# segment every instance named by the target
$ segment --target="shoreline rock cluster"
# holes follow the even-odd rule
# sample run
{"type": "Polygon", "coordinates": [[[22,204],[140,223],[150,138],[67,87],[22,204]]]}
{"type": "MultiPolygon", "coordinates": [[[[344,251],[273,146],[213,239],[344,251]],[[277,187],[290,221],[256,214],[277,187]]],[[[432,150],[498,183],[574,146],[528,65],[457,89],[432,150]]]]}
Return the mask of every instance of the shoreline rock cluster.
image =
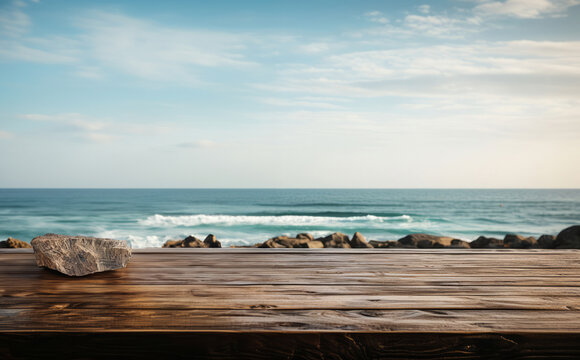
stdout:
{"type": "Polygon", "coordinates": [[[203,241],[191,235],[182,240],[169,240],[161,247],[166,248],[222,248],[221,244],[216,238],[213,234],[209,234],[203,241]]]}
{"type": "MultiPolygon", "coordinates": [[[[230,246],[238,248],[453,248],[498,249],[502,248],[519,249],[580,249],[580,224],[563,229],[558,235],[542,235],[538,238],[532,237],[526,237],[514,234],[507,234],[503,239],[481,236],[471,242],[450,237],[418,233],[409,234],[397,240],[378,241],[374,240],[367,240],[361,233],[357,232],[350,238],[345,234],[338,232],[319,238],[314,238],[311,234],[301,233],[293,237],[283,235],[274,237],[262,243],[244,246],[230,246]]],[[[169,240],[161,247],[166,248],[222,248],[221,244],[213,234],[209,234],[203,241],[191,235],[181,240],[169,240]]],[[[12,238],[0,242],[0,248],[31,248],[29,243],[12,238]]]]}
{"type": "MultiPolygon", "coordinates": [[[[563,230],[557,235],[543,235],[538,238],[532,237],[526,237],[514,234],[507,234],[503,239],[481,236],[470,242],[456,238],[419,233],[409,234],[397,240],[380,241],[374,240],[367,241],[361,233],[357,232],[351,237],[338,231],[325,237],[315,238],[309,233],[300,233],[293,237],[284,235],[273,237],[262,243],[245,246],[231,246],[239,248],[418,248],[422,249],[433,248],[456,248],[497,249],[501,248],[520,249],[580,249],[580,224],[563,230]]],[[[194,248],[221,248],[221,244],[214,235],[210,233],[203,242],[194,236],[190,236],[182,240],[169,240],[162,247],[181,248],[187,247],[194,248]]]]}

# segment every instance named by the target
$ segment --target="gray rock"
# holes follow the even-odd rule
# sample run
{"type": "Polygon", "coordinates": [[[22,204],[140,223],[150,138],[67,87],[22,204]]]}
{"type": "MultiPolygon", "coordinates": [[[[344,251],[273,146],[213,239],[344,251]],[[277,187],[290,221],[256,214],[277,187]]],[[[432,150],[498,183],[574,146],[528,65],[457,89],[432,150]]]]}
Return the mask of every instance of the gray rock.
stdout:
{"type": "Polygon", "coordinates": [[[580,249],[580,225],[576,225],[567,228],[563,230],[558,234],[556,239],[553,246],[557,249],[580,249]]]}
{"type": "Polygon", "coordinates": [[[221,244],[213,234],[209,234],[204,240],[203,242],[206,247],[211,248],[220,248],[222,247],[221,244]]]}
{"type": "Polygon", "coordinates": [[[361,233],[357,232],[356,231],[349,243],[352,248],[373,248],[373,246],[368,243],[366,239],[361,233]]]}
{"type": "Polygon", "coordinates": [[[258,248],[287,248],[287,247],[284,240],[289,239],[285,236],[280,236],[269,239],[263,243],[259,244],[258,248]]]}
{"type": "Polygon", "coordinates": [[[489,238],[484,236],[480,236],[475,240],[470,243],[470,247],[473,248],[502,248],[504,247],[503,240],[502,240],[495,238],[489,238]]]}
{"type": "Polygon", "coordinates": [[[398,241],[392,240],[382,241],[374,240],[370,240],[369,243],[372,247],[377,248],[390,248],[401,247],[401,245],[398,241]]]}
{"type": "Polygon", "coordinates": [[[556,246],[555,245],[556,236],[552,235],[541,235],[538,239],[536,244],[535,246],[536,248],[547,249],[552,249],[556,246]]]}
{"type": "Polygon", "coordinates": [[[206,244],[199,239],[192,235],[189,236],[182,240],[169,240],[161,247],[166,248],[203,248],[207,247],[206,244]]]}
{"type": "Polygon", "coordinates": [[[324,248],[324,244],[320,241],[309,241],[305,243],[300,247],[307,248],[324,248]]]}
{"type": "Polygon", "coordinates": [[[324,247],[329,248],[351,248],[349,239],[348,235],[338,232],[332,234],[325,237],[316,239],[317,241],[321,241],[324,245],[324,247]]]}
{"type": "Polygon", "coordinates": [[[529,237],[527,238],[523,236],[519,235],[511,234],[507,234],[504,238],[503,243],[506,248],[524,249],[528,249],[534,247],[538,241],[533,237],[529,237]]]}
{"type": "Polygon", "coordinates": [[[167,240],[162,246],[162,248],[170,248],[181,247],[182,240],[167,240]]]}
{"type": "Polygon", "coordinates": [[[287,236],[278,236],[273,238],[272,238],[263,243],[258,247],[263,248],[297,248],[308,247],[307,245],[310,241],[307,237],[299,238],[290,238],[287,236]]]}
{"type": "Polygon", "coordinates": [[[439,248],[450,247],[451,243],[454,238],[450,237],[444,237],[426,234],[420,233],[413,233],[415,234],[410,234],[398,240],[401,245],[405,247],[430,248],[439,248]]]}
{"type": "Polygon", "coordinates": [[[52,234],[47,234],[42,236],[34,238],[31,242],[35,255],[38,266],[49,268],[70,276],[82,276],[94,273],[117,269],[125,267],[129,261],[131,256],[131,250],[126,241],[90,237],[84,236],[72,236],[52,234]]]}
{"type": "Polygon", "coordinates": [[[296,238],[299,239],[308,239],[310,241],[314,241],[314,237],[311,234],[307,233],[299,233],[301,234],[297,234],[296,238]]]}
{"type": "Polygon", "coordinates": [[[32,247],[29,243],[10,237],[6,240],[0,242],[0,248],[30,248],[32,247]]]}
{"type": "Polygon", "coordinates": [[[469,242],[463,240],[457,239],[452,239],[450,247],[453,248],[470,248],[470,246],[469,242]]]}
{"type": "Polygon", "coordinates": [[[181,247],[196,248],[200,248],[205,247],[204,243],[199,239],[192,235],[191,235],[182,240],[181,247]]]}

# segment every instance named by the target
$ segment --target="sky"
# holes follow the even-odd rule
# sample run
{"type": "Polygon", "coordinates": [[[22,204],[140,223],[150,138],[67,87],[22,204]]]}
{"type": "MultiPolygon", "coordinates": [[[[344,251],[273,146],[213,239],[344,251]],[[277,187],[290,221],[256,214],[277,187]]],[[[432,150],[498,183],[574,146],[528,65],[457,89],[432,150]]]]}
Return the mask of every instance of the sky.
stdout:
{"type": "Polygon", "coordinates": [[[580,0],[318,1],[130,1],[0,0],[0,187],[197,188],[580,188],[580,0]]]}

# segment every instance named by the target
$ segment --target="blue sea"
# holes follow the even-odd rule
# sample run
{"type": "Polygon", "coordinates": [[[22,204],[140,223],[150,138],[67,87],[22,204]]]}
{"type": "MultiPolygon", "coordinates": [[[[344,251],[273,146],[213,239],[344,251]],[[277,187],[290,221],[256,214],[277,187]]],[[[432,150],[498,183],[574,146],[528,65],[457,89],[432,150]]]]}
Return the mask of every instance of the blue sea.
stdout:
{"type": "Polygon", "coordinates": [[[364,189],[88,189],[0,189],[0,240],[10,236],[26,241],[45,233],[78,234],[127,240],[133,248],[160,247],[165,241],[193,235],[202,239],[209,233],[214,233],[224,246],[253,244],[277,235],[308,232],[317,237],[338,231],[351,234],[358,230],[370,240],[396,240],[409,233],[422,232],[471,240],[480,235],[503,237],[507,232],[527,235],[556,234],[565,227],[580,223],[580,190],[516,190],[364,189]]]}

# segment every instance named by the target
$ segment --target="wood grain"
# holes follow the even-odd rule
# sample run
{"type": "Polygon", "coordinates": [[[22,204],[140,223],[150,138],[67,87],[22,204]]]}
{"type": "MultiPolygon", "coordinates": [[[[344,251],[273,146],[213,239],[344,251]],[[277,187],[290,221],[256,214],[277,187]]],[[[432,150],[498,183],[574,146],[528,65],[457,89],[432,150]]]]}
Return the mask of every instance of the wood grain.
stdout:
{"type": "Polygon", "coordinates": [[[0,250],[0,358],[48,358],[61,347],[60,358],[158,358],[169,352],[173,357],[252,358],[450,358],[501,357],[534,358],[540,357],[573,358],[580,356],[580,250],[393,249],[158,249],[136,250],[127,268],[80,278],[71,278],[37,267],[32,252],[26,249],[0,250]]]}

